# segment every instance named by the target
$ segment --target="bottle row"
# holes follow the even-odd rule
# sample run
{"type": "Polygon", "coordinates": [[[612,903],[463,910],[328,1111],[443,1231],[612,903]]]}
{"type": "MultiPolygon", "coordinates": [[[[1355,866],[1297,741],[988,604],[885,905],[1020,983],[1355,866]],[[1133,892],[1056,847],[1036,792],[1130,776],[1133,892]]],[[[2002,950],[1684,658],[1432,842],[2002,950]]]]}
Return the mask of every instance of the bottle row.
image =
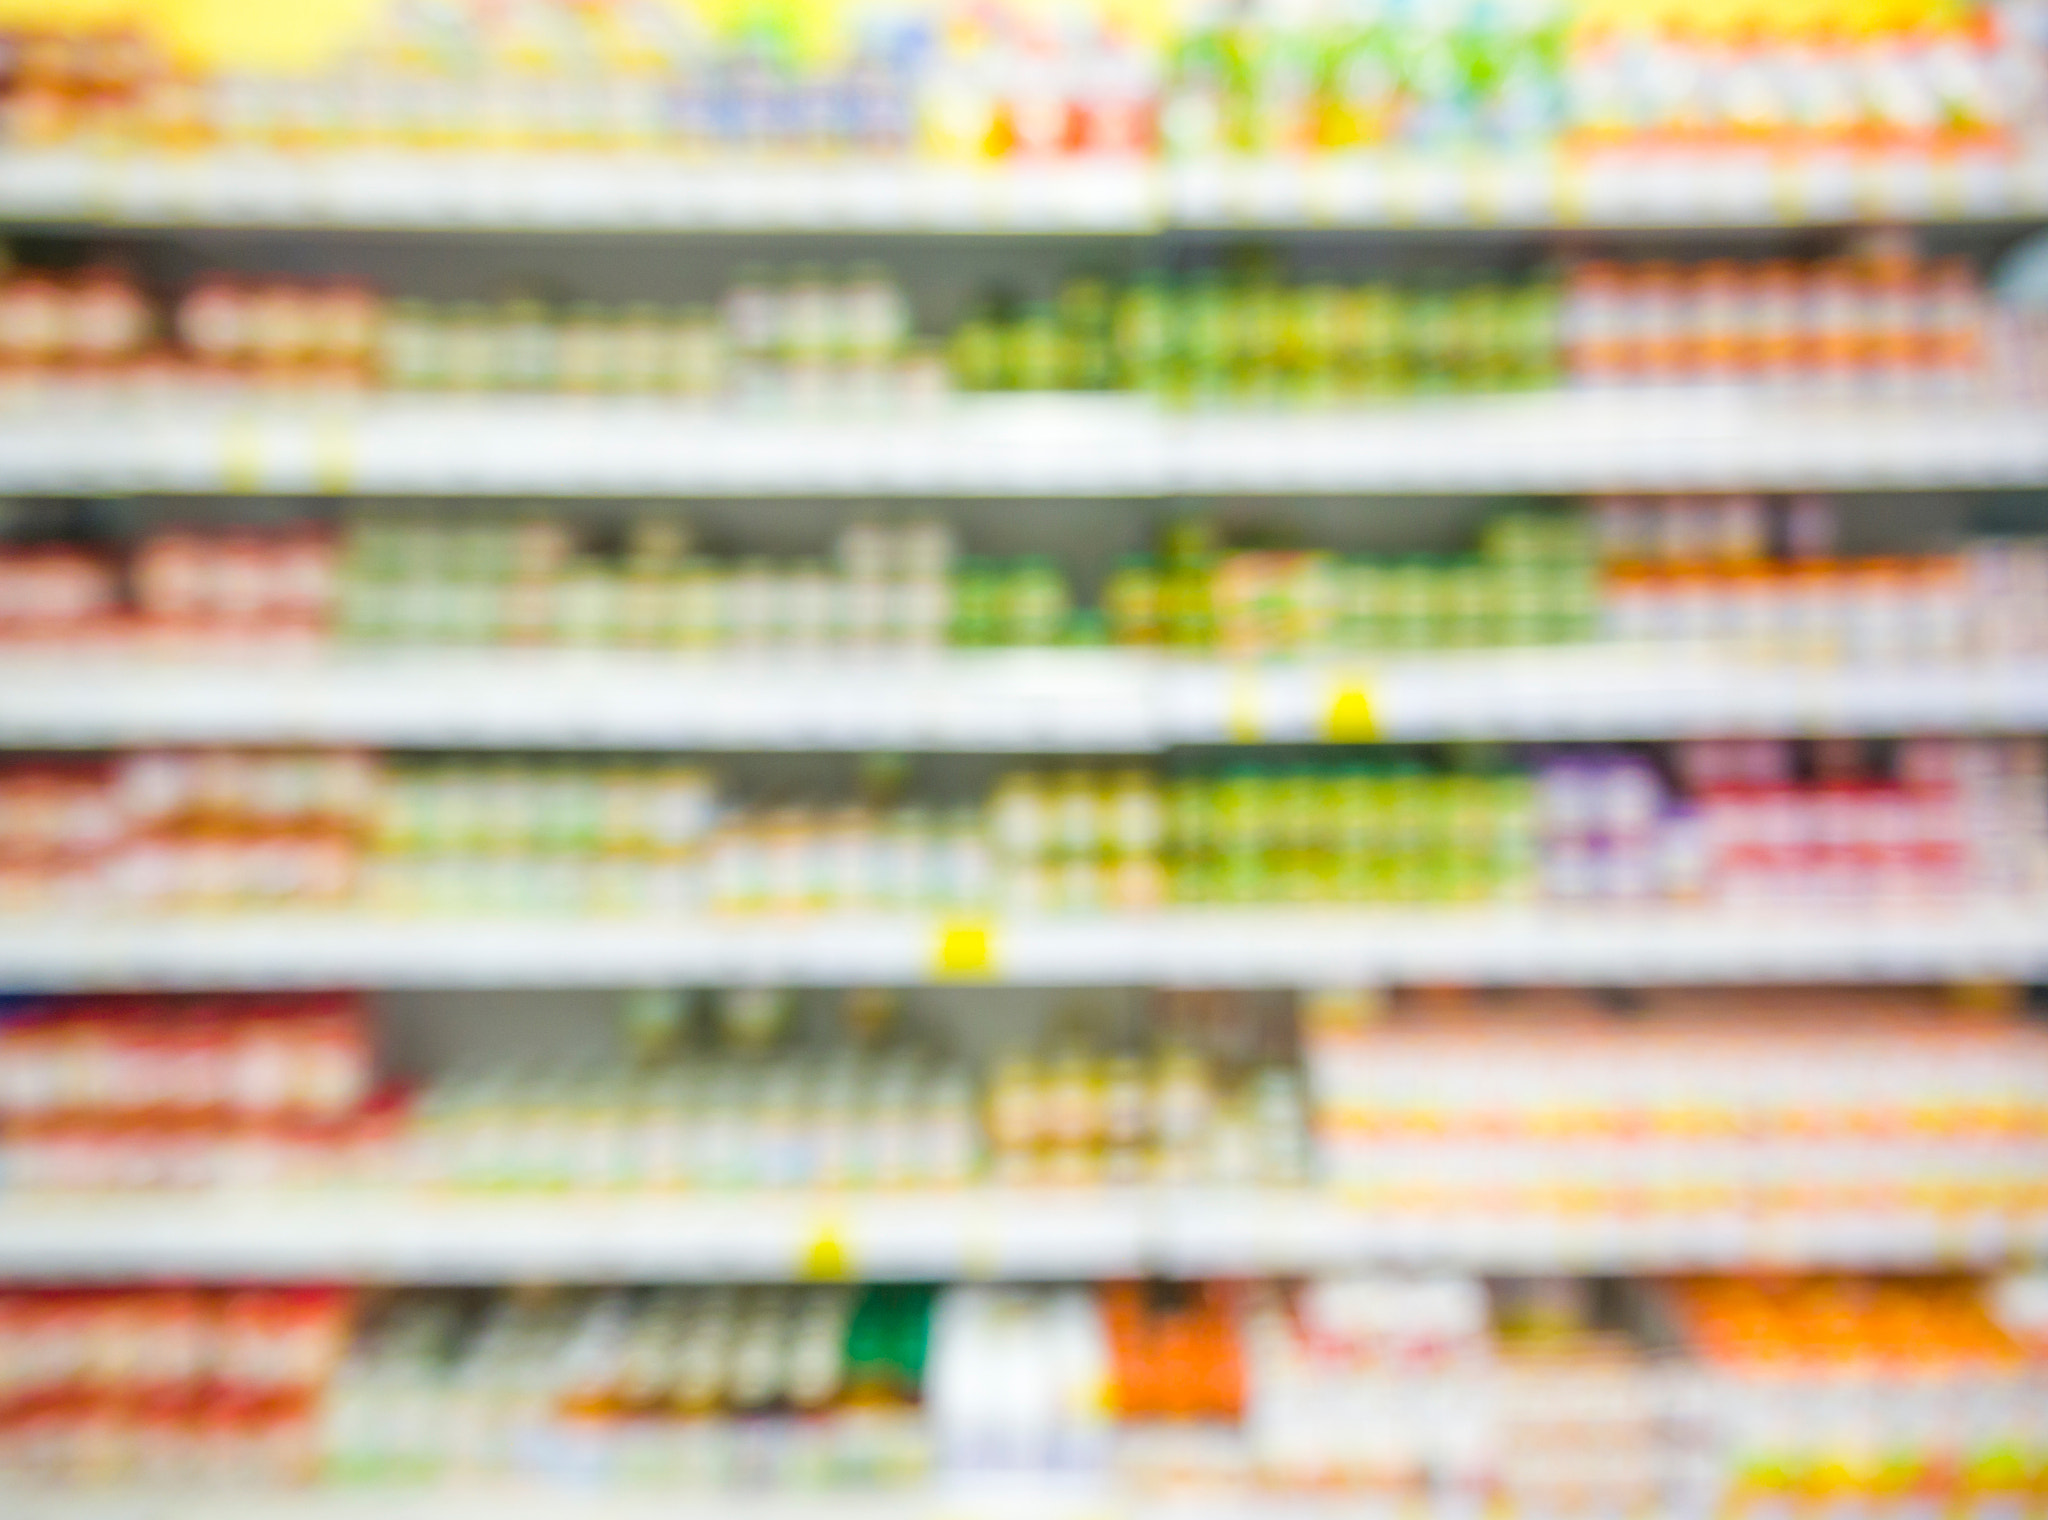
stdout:
{"type": "Polygon", "coordinates": [[[1051,556],[969,556],[942,520],[852,521],[820,558],[714,555],[699,547],[684,511],[646,512],[610,533],[539,506],[514,516],[352,513],[337,531],[317,523],[271,529],[161,528],[121,546],[36,536],[25,524],[0,545],[0,646],[207,651],[292,645],[576,647],[742,652],[1112,645],[1248,656],[1382,653],[1587,643],[1718,645],[1778,658],[1868,660],[2002,658],[2048,650],[2048,539],[1968,537],[1947,552],[1846,556],[1837,551],[1837,504],[1823,496],[1602,497],[1575,508],[1495,510],[1480,532],[1476,552],[1453,556],[1337,554],[1310,547],[1234,547],[1216,518],[1184,517],[1162,533],[1155,552],[1118,559],[1090,607],[1051,556]]]}
{"type": "Polygon", "coordinates": [[[182,148],[198,146],[577,148],[912,153],[962,161],[1323,153],[1393,145],[1428,148],[1559,143],[1592,148],[2003,150],[2044,120],[2043,40],[2036,10],[2019,3],[1826,0],[1791,10],[1740,0],[1707,8],[1559,0],[1510,7],[1383,0],[1358,5],[1171,7],[1161,25],[1141,26],[1116,6],[1075,6],[1053,22],[1024,5],[909,4],[730,13],[709,5],[584,7],[553,0],[507,15],[472,0],[420,16],[405,6],[381,6],[326,69],[309,74],[194,70],[176,44],[130,31],[27,31],[8,38],[16,57],[3,98],[7,141],[182,148]]]}
{"type": "Polygon", "coordinates": [[[976,1058],[910,1020],[892,994],[847,992],[837,1007],[751,987],[694,1000],[680,993],[629,993],[620,1012],[627,1056],[533,1067],[501,1057],[409,1084],[382,1073],[363,1002],[342,994],[41,999],[0,1010],[0,1187],[38,1197],[207,1189],[229,1197],[311,1191],[345,1208],[352,1197],[754,1195],[788,1189],[962,1196],[968,1188],[1322,1189],[1393,1219],[1625,1220],[1634,1228],[1697,1226],[1737,1244],[1777,1219],[1861,1220],[1880,1242],[1887,1224],[1924,1216],[2019,1227],[2048,1217],[2048,1040],[2008,1009],[1970,1010],[1917,991],[1670,991],[1617,998],[1555,991],[1278,996],[1181,990],[1151,993],[1141,1037],[1107,1032],[1075,998],[1039,1033],[1019,1028],[976,1058]]]}
{"type": "Polygon", "coordinates": [[[1276,1498],[1303,1494],[1494,1507],[1503,1513],[1767,1513],[1805,1502],[1982,1513],[2034,1504],[2048,1472],[2048,1318],[2039,1279],[1701,1278],[1657,1284],[1353,1276],[1271,1282],[1018,1287],[446,1291],[156,1290],[13,1292],[0,1301],[0,1472],[28,1485],[349,1485],[526,1481],[683,1488],[884,1489],[922,1480],[1051,1474],[1112,1480],[1133,1491],[1276,1498]]]}
{"type": "Polygon", "coordinates": [[[1591,901],[1896,902],[2023,897],[2048,879],[2048,759],[2039,740],[1914,739],[1896,742],[1742,740],[1473,753],[1382,752],[1370,760],[1306,763],[1194,761],[1165,773],[1136,767],[1011,772],[979,804],[925,805],[900,800],[893,768],[870,766],[861,796],[723,801],[709,772],[663,762],[381,760],[360,752],[159,751],[0,766],[0,902],[17,911],[158,912],[317,905],[395,915],[773,913],[994,909],[1089,914],[1193,904],[1591,901]]]}
{"type": "Polygon", "coordinates": [[[935,332],[919,334],[905,292],[883,268],[742,270],[717,304],[562,302],[531,294],[452,302],[381,296],[362,284],[214,276],[159,297],[114,263],[20,268],[0,283],[0,372],[18,393],[61,381],[150,394],[170,388],[293,394],[361,391],[602,394],[726,401],[759,411],[905,406],[951,392],[1139,391],[1177,405],[1241,404],[1322,406],[1402,396],[1612,385],[1731,384],[1910,398],[2025,393],[2040,389],[2040,314],[1994,297],[1967,259],[1925,257],[1900,235],[1871,235],[1822,260],[1573,261],[1558,276],[1524,280],[1363,280],[1291,273],[1273,253],[1247,247],[1184,273],[1076,274],[1050,292],[991,289],[935,332]]]}

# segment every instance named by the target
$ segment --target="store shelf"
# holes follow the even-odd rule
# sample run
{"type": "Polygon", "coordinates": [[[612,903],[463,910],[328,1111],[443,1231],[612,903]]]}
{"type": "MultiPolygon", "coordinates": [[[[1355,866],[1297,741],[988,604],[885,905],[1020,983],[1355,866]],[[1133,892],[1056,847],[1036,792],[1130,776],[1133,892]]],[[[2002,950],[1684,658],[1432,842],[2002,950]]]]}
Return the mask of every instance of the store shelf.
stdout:
{"type": "Polygon", "coordinates": [[[123,153],[68,149],[0,153],[0,219],[141,226],[258,226],[311,229],[400,228],[431,230],[654,231],[1139,233],[1160,226],[1158,173],[1142,159],[993,167],[886,159],[786,160],[769,155],[716,162],[662,154],[348,151],[285,153],[256,150],[184,154],[123,153]]]}
{"type": "Polygon", "coordinates": [[[90,654],[0,657],[0,745],[89,745],[146,742],[346,742],[440,748],[494,745],[563,748],[901,749],[1138,751],[1155,748],[1162,737],[1157,663],[1120,653],[1044,650],[981,654],[691,657],[592,651],[443,651],[161,660],[90,654]]]}
{"type": "Polygon", "coordinates": [[[712,1196],[500,1197],[360,1191],[0,1199],[0,1280],[388,1280],[419,1284],[651,1281],[945,1280],[980,1277],[1050,1281],[1142,1275],[1283,1274],[1420,1264],[1489,1272],[1690,1270],[1735,1265],[1833,1266],[1995,1264],[2048,1251],[2048,1218],[1905,1209],[1879,1216],[1809,1208],[1770,1216],[1519,1212],[1499,1207],[1433,1214],[1341,1198],[1312,1189],[983,1188],[883,1195],[735,1192],[712,1196]]]}
{"type": "Polygon", "coordinates": [[[0,412],[0,489],[50,494],[105,491],[435,495],[554,494],[1127,496],[1169,493],[2008,487],[2048,483],[2048,407],[2005,399],[1831,399],[1809,392],[1690,388],[1646,393],[1582,391],[1410,401],[1351,411],[1164,414],[1135,396],[970,397],[894,414],[739,413],[646,400],[394,396],[359,400],[125,400],[113,392],[18,402],[0,412]]]}
{"type": "Polygon", "coordinates": [[[1937,155],[1645,150],[1582,155],[1533,149],[1516,152],[1354,154],[1312,159],[1241,158],[1172,163],[1162,169],[1167,220],[1177,227],[1286,229],[1324,227],[1698,228],[1833,224],[1872,220],[1959,222],[2026,217],[2048,208],[2048,156],[2041,153],[1937,155]]]}
{"type": "Polygon", "coordinates": [[[426,748],[492,747],[813,750],[889,748],[963,751],[1133,753],[1192,743],[1363,739],[1647,739],[1749,733],[1881,736],[1917,732],[2048,730],[2048,660],[1844,664],[1775,662],[1706,648],[1592,645],[1344,660],[1233,662],[1096,650],[696,656],[586,650],[226,651],[211,657],[83,650],[0,653],[0,747],[54,747],[170,743],[347,743],[426,748]]]}
{"type": "Polygon", "coordinates": [[[449,229],[1138,233],[1185,227],[1698,227],[1841,223],[1873,219],[1942,222],[2025,218],[2048,210],[2048,153],[1924,154],[1622,153],[1588,156],[1538,149],[1513,152],[1364,153],[1313,158],[1240,158],[949,165],[906,159],[784,159],[772,155],[717,161],[654,153],[383,151],[158,153],[79,149],[14,150],[0,156],[0,219],[103,225],[449,229]]]}
{"type": "Polygon", "coordinates": [[[732,1491],[653,1484],[593,1485],[587,1475],[566,1475],[556,1483],[465,1482],[376,1484],[320,1490],[107,1486],[65,1489],[9,1488],[8,1520],[674,1520],[680,1512],[698,1520],[1154,1520],[1193,1516],[1227,1520],[1279,1515],[1308,1520],[1328,1520],[1336,1512],[1328,1502],[1281,1501],[1270,1495],[1181,1496],[1171,1503],[1122,1492],[1101,1476],[1017,1474],[988,1479],[938,1479],[906,1489],[887,1487],[732,1491]]]}
{"type": "Polygon", "coordinates": [[[913,915],[742,916],[623,919],[386,919],[308,912],[129,919],[16,915],[0,919],[0,986],[16,989],[311,987],[349,986],[414,988],[767,984],[840,986],[972,981],[1051,986],[1147,985],[1308,987],[1379,982],[1658,983],[2048,978],[2048,902],[1965,901],[1721,908],[1615,904],[1564,907],[1176,909],[1144,914],[990,918],[913,915]]]}

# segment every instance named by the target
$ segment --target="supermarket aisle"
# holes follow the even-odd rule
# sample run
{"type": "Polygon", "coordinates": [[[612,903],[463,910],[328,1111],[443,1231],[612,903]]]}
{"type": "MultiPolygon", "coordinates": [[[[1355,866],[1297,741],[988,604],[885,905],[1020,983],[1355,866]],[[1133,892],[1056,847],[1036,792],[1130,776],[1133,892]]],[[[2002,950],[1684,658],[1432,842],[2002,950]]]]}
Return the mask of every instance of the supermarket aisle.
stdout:
{"type": "Polygon", "coordinates": [[[800,1520],[1376,1513],[1570,1520],[2037,1514],[2048,1494],[2048,520],[2048,14],[2036,0],[1679,4],[1369,0],[1209,5],[352,0],[293,16],[152,2],[113,22],[0,20],[0,1513],[36,1520],[279,1520],[763,1511],[800,1520]]]}

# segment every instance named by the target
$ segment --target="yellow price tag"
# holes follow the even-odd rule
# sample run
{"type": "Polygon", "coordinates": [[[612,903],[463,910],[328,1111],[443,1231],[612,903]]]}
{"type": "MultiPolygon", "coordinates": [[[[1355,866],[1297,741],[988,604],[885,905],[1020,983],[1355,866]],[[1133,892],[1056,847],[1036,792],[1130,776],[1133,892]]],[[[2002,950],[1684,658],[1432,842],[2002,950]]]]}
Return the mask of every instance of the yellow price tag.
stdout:
{"type": "Polygon", "coordinates": [[[1966,200],[1963,167],[1956,155],[1944,152],[1935,154],[1930,165],[1930,199],[1932,212],[1938,218],[1950,220],[1963,218],[1966,211],[1966,200]]]}
{"type": "Polygon", "coordinates": [[[1415,226],[1421,220],[1423,196],[1423,168],[1411,154],[1397,154],[1390,158],[1387,179],[1387,218],[1392,225],[1403,227],[1415,226]]]}
{"type": "Polygon", "coordinates": [[[996,976],[996,935],[993,923],[984,919],[955,919],[940,924],[932,961],[937,980],[990,980],[996,976]]]}
{"type": "Polygon", "coordinates": [[[818,1222],[809,1235],[800,1254],[798,1265],[800,1277],[809,1281],[845,1281],[855,1277],[853,1257],[846,1240],[843,1221],[829,1218],[818,1222]]]}
{"type": "Polygon", "coordinates": [[[1795,224],[1804,220],[1809,198],[1796,160],[1784,154],[1773,156],[1769,169],[1769,191],[1772,213],[1780,223],[1795,224]]]}
{"type": "Polygon", "coordinates": [[[1326,717],[1326,739],[1335,743],[1372,743],[1379,739],[1380,733],[1375,704],[1364,686],[1357,684],[1341,684],[1334,692],[1326,717]]]}
{"type": "Polygon", "coordinates": [[[354,480],[354,440],[352,431],[345,422],[328,418],[317,425],[314,440],[314,466],[316,487],[321,494],[332,495],[346,494],[352,489],[354,480]]]}
{"type": "Polygon", "coordinates": [[[1259,743],[1263,738],[1258,676],[1255,669],[1247,666],[1232,667],[1229,674],[1226,696],[1225,728],[1229,738],[1236,743],[1259,743]]]}
{"type": "Polygon", "coordinates": [[[1860,156],[1853,162],[1851,170],[1852,202],[1856,215],[1862,220],[1879,220],[1888,215],[1893,198],[1884,163],[1868,155],[1860,156]]]}
{"type": "Polygon", "coordinates": [[[1506,197],[1506,169],[1496,155],[1472,154],[1465,157],[1459,167],[1465,214],[1473,225],[1490,228],[1503,220],[1506,197]]]}
{"type": "Polygon", "coordinates": [[[262,482],[262,436],[255,418],[244,415],[230,417],[224,427],[222,460],[222,487],[229,493],[246,494],[260,491],[262,482]]]}
{"type": "Polygon", "coordinates": [[[123,219],[124,190],[127,182],[126,158],[113,152],[96,152],[89,158],[83,189],[84,209],[91,220],[102,222],[111,222],[123,219]]]}
{"type": "Polygon", "coordinates": [[[966,1211],[960,1242],[960,1271],[962,1276],[971,1279],[993,1280],[1000,1276],[1003,1256],[999,1230],[993,1205],[980,1203],[966,1211]]]}
{"type": "Polygon", "coordinates": [[[1559,225],[1570,227],[1582,225],[1587,220],[1589,199],[1588,174],[1585,165],[1573,155],[1565,154],[1552,159],[1549,175],[1553,213],[1559,225]]]}

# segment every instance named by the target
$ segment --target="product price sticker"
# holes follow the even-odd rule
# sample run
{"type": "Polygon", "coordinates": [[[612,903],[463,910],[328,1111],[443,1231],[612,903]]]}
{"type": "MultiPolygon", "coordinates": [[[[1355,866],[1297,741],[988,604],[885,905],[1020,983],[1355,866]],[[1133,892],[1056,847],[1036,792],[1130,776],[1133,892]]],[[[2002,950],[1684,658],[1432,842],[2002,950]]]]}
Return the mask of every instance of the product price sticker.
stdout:
{"type": "Polygon", "coordinates": [[[1381,736],[1378,704],[1369,685],[1362,678],[1341,678],[1332,686],[1324,716],[1323,737],[1331,743],[1370,743],[1378,741],[1381,736]]]}
{"type": "Polygon", "coordinates": [[[1258,671],[1254,667],[1240,665],[1230,669],[1226,676],[1224,727],[1229,740],[1238,743],[1260,743],[1265,737],[1265,708],[1264,695],[1258,671]]]}
{"type": "Polygon", "coordinates": [[[1562,226],[1576,226],[1587,221],[1589,201],[1589,174],[1585,164],[1569,154],[1552,160],[1548,176],[1549,207],[1554,220],[1562,226]]]}
{"type": "Polygon", "coordinates": [[[1496,153],[1477,153],[1466,157],[1456,168],[1463,196],[1466,218],[1474,225],[1482,227],[1499,226],[1508,220],[1508,209],[1516,176],[1515,167],[1496,153]]]}
{"type": "Polygon", "coordinates": [[[353,489],[356,476],[357,445],[354,427],[341,418],[323,418],[315,424],[313,443],[314,484],[320,494],[333,495],[345,494],[353,489]]]}
{"type": "Polygon", "coordinates": [[[980,1280],[996,1280],[1002,1275],[1005,1257],[1000,1209],[996,1203],[978,1195],[969,1195],[961,1204],[957,1245],[959,1271],[964,1278],[980,1280]]]}
{"type": "Polygon", "coordinates": [[[258,492],[263,486],[264,439],[261,427],[256,418],[245,413],[237,413],[226,420],[222,431],[220,472],[221,489],[234,495],[258,492]]]}
{"type": "Polygon", "coordinates": [[[1967,173],[1965,161],[1956,154],[1944,152],[1933,155],[1927,166],[1927,198],[1930,210],[1935,217],[1950,220],[1964,218],[1980,208],[1974,204],[1971,192],[1971,176],[1967,173]]]}
{"type": "Polygon", "coordinates": [[[93,153],[86,157],[81,192],[83,210],[89,220],[107,222],[125,219],[129,199],[127,165],[123,158],[111,153],[93,153]]]}
{"type": "Polygon", "coordinates": [[[1770,215],[1779,223],[1792,224],[1800,222],[1805,216],[1807,197],[1797,160],[1790,155],[1781,153],[1773,157],[1768,169],[1768,203],[1770,215]]]}
{"type": "Polygon", "coordinates": [[[956,918],[941,921],[937,928],[931,958],[932,974],[936,981],[983,981],[996,979],[999,974],[997,932],[994,924],[985,918],[956,918]]]}
{"type": "Polygon", "coordinates": [[[850,1230],[848,1220],[839,1211],[826,1211],[806,1222],[797,1260],[797,1274],[802,1281],[835,1282],[853,1280],[857,1275],[854,1253],[849,1242],[850,1230]]]}
{"type": "Polygon", "coordinates": [[[1389,221],[1398,226],[1450,225],[1467,219],[1467,179],[1462,166],[1441,154],[1404,155],[1393,160],[1388,193],[1389,221]]]}
{"type": "Polygon", "coordinates": [[[1304,188],[1305,202],[1303,210],[1306,221],[1313,227],[1329,227],[1341,224],[1351,210],[1369,199],[1371,189],[1360,183],[1363,174],[1344,159],[1328,156],[1312,163],[1307,169],[1304,188]]]}

